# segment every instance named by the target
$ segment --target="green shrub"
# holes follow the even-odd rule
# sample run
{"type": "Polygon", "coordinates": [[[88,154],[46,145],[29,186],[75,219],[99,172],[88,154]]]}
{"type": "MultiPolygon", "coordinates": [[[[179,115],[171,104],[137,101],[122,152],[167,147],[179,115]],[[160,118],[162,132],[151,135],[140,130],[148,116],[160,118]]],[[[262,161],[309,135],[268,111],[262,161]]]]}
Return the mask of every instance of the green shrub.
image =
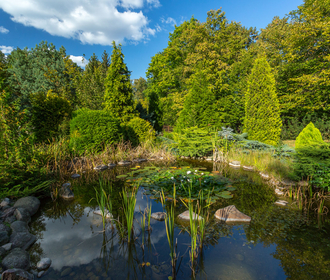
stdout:
{"type": "Polygon", "coordinates": [[[191,128],[182,129],[180,133],[173,133],[173,138],[176,143],[174,148],[177,148],[179,155],[192,157],[199,156],[204,156],[213,151],[213,147],[212,142],[212,138],[208,131],[197,127],[189,127],[191,128]]]}
{"type": "Polygon", "coordinates": [[[122,136],[123,137],[119,119],[115,118],[109,111],[103,110],[95,110],[83,109],[74,113],[75,117],[71,120],[70,125],[70,147],[79,153],[82,153],[86,151],[100,151],[105,148],[106,145],[110,144],[117,143],[122,140],[122,136]]]}
{"type": "Polygon", "coordinates": [[[320,182],[326,177],[329,173],[324,171],[330,171],[330,145],[324,143],[321,145],[307,146],[297,149],[296,150],[296,154],[295,158],[296,158],[294,165],[294,173],[297,179],[305,179],[309,178],[320,187],[325,187],[329,188],[330,186],[321,186],[320,182]]]}
{"type": "Polygon", "coordinates": [[[250,75],[248,79],[248,85],[245,97],[245,110],[244,131],[247,132],[250,140],[256,140],[271,145],[275,145],[279,142],[280,138],[282,122],[280,118],[280,111],[278,98],[276,92],[275,83],[275,79],[270,66],[264,56],[256,59],[250,75]]]}
{"type": "Polygon", "coordinates": [[[127,140],[131,141],[133,145],[137,145],[148,140],[153,140],[155,137],[155,132],[150,123],[147,121],[143,119],[138,117],[134,117],[127,123],[124,126],[126,137],[128,138],[127,140]]]}
{"type": "Polygon", "coordinates": [[[312,122],[310,122],[300,133],[296,139],[295,145],[296,149],[297,149],[309,146],[324,144],[320,131],[314,126],[312,122]]]}
{"type": "Polygon", "coordinates": [[[43,93],[32,94],[31,96],[32,110],[31,108],[32,118],[31,120],[36,139],[38,142],[45,141],[61,134],[61,126],[65,121],[70,119],[72,111],[70,102],[64,97],[58,95],[54,93],[50,90],[46,95],[43,93]]]}

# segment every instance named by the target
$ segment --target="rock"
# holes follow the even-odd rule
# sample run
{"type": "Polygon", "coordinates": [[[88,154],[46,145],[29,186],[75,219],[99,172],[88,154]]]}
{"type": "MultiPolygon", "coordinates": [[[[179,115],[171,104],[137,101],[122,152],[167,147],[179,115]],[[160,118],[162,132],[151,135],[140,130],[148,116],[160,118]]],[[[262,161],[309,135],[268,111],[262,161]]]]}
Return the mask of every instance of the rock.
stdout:
{"type": "Polygon", "coordinates": [[[38,211],[40,204],[40,202],[38,198],[31,196],[27,196],[29,197],[25,197],[18,200],[16,202],[14,205],[14,207],[18,208],[20,207],[25,208],[29,211],[31,216],[32,216],[38,211]]]}
{"type": "Polygon", "coordinates": [[[6,255],[7,251],[8,250],[6,250],[2,247],[0,247],[0,257],[2,260],[5,255],[6,255]]]}
{"type": "Polygon", "coordinates": [[[152,218],[159,221],[164,221],[166,216],[166,213],[164,212],[155,212],[151,214],[151,218],[152,218]]]}
{"type": "MultiPolygon", "coordinates": [[[[178,219],[179,218],[183,220],[190,220],[190,214],[188,210],[178,215],[178,219]]],[[[192,218],[193,216],[193,220],[199,219],[198,220],[204,219],[203,218],[195,213],[193,213],[192,218]]]]}
{"type": "Polygon", "coordinates": [[[113,168],[117,165],[113,163],[109,163],[108,166],[109,168],[113,168]]]}
{"type": "Polygon", "coordinates": [[[287,206],[288,202],[283,200],[279,200],[275,202],[276,205],[283,206],[287,206]]]}
{"type": "Polygon", "coordinates": [[[254,171],[254,166],[247,166],[243,165],[242,168],[246,171],[254,171]]]}
{"type": "Polygon", "coordinates": [[[269,174],[262,172],[259,173],[262,178],[266,180],[269,180],[270,178],[269,174]]]}
{"type": "Polygon", "coordinates": [[[0,246],[7,244],[9,242],[9,238],[8,233],[7,231],[1,231],[0,234],[0,246]]]}
{"type": "Polygon", "coordinates": [[[0,207],[3,207],[10,206],[10,202],[11,202],[9,198],[4,198],[0,204],[0,207]]]}
{"type": "MultiPolygon", "coordinates": [[[[113,216],[108,210],[105,210],[106,215],[104,216],[107,218],[111,219],[113,216]]],[[[96,210],[92,212],[94,213],[94,214],[102,216],[101,210],[96,210]]]]}
{"type": "Polygon", "coordinates": [[[251,217],[248,216],[238,210],[234,205],[231,205],[224,208],[220,209],[215,212],[215,217],[223,221],[228,222],[249,222],[251,221],[251,217]]]}
{"type": "Polygon", "coordinates": [[[34,275],[29,273],[26,271],[22,269],[19,269],[15,268],[13,269],[9,269],[3,272],[2,275],[2,280],[34,280],[34,275]]]}
{"type": "Polygon", "coordinates": [[[7,217],[5,220],[6,223],[10,224],[14,222],[15,220],[16,222],[16,218],[13,214],[12,216],[7,217]]]}
{"type": "Polygon", "coordinates": [[[40,271],[39,271],[37,275],[38,278],[40,278],[47,272],[44,270],[40,271]]]}
{"type": "Polygon", "coordinates": [[[29,232],[29,228],[27,223],[22,221],[16,221],[12,223],[10,227],[11,228],[13,232],[29,232]]]}
{"type": "Polygon", "coordinates": [[[137,158],[139,159],[135,159],[132,161],[138,163],[147,161],[147,159],[137,158]]]}
{"type": "Polygon", "coordinates": [[[291,187],[297,184],[296,183],[296,182],[293,181],[288,179],[285,179],[280,182],[282,186],[287,187],[291,187]]]}
{"type": "Polygon", "coordinates": [[[69,267],[65,269],[61,272],[61,277],[64,277],[68,275],[72,272],[72,269],[69,267]]]}
{"type": "Polygon", "coordinates": [[[278,189],[275,189],[275,194],[280,195],[284,195],[284,192],[278,189]]]}
{"type": "Polygon", "coordinates": [[[21,249],[26,250],[33,244],[34,244],[37,239],[36,236],[35,236],[28,232],[14,232],[10,237],[10,242],[12,243],[12,247],[15,248],[23,248],[21,249]]]}
{"type": "Polygon", "coordinates": [[[99,165],[95,167],[94,166],[94,170],[99,171],[103,171],[109,168],[108,167],[107,165],[99,165]]]}
{"type": "Polygon", "coordinates": [[[207,160],[205,161],[213,161],[213,158],[209,157],[205,159],[207,160]]]}
{"type": "Polygon", "coordinates": [[[7,231],[8,235],[10,234],[11,230],[12,229],[8,226],[2,223],[0,223],[0,231],[7,231]]]}
{"type": "Polygon", "coordinates": [[[74,199],[74,195],[70,188],[71,184],[70,183],[66,183],[64,184],[63,184],[60,190],[60,191],[59,195],[64,199],[74,199]]]}
{"type": "Polygon", "coordinates": [[[298,186],[305,187],[307,187],[309,185],[308,181],[299,181],[298,184],[298,186]]]}
{"type": "Polygon", "coordinates": [[[12,243],[8,243],[2,246],[2,248],[3,248],[7,251],[11,250],[12,246],[12,243]]]}
{"type": "Polygon", "coordinates": [[[4,210],[1,217],[5,220],[6,219],[10,217],[14,216],[14,214],[16,209],[15,207],[11,207],[9,208],[8,208],[4,210]]]}
{"type": "Polygon", "coordinates": [[[17,220],[17,221],[21,221],[23,222],[30,223],[31,221],[31,219],[30,212],[25,208],[20,207],[16,209],[14,215],[15,213],[15,216],[17,220]]]}
{"type": "Polygon", "coordinates": [[[5,269],[15,268],[27,270],[30,268],[30,261],[28,252],[24,251],[24,250],[19,248],[15,248],[3,259],[2,264],[5,269]]]}
{"type": "Polygon", "coordinates": [[[49,268],[52,262],[50,258],[42,258],[37,264],[37,269],[40,270],[45,270],[49,268]]]}
{"type": "Polygon", "coordinates": [[[75,174],[71,175],[71,178],[76,179],[76,178],[80,178],[80,175],[78,174],[75,174]]]}
{"type": "Polygon", "coordinates": [[[229,166],[235,168],[240,168],[240,162],[238,161],[231,161],[230,163],[229,161],[229,166]]]}
{"type": "Polygon", "coordinates": [[[120,166],[124,166],[129,165],[133,162],[127,161],[119,161],[117,164],[120,166]]]}

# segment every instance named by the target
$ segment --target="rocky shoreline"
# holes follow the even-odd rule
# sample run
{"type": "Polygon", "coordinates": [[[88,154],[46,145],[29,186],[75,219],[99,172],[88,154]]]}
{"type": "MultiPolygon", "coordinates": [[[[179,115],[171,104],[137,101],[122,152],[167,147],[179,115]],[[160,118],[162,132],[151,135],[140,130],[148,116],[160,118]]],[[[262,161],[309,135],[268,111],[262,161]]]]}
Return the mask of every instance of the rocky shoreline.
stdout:
{"type": "Polygon", "coordinates": [[[27,250],[35,243],[37,239],[29,230],[29,224],[31,221],[31,217],[36,214],[40,206],[40,202],[38,198],[31,196],[17,199],[16,203],[8,198],[5,198],[0,204],[0,250],[1,264],[0,271],[2,274],[1,280],[30,280],[35,279],[36,276],[40,278],[51,265],[51,260],[47,258],[42,259],[37,265],[36,270],[31,270],[30,258],[27,250]]]}

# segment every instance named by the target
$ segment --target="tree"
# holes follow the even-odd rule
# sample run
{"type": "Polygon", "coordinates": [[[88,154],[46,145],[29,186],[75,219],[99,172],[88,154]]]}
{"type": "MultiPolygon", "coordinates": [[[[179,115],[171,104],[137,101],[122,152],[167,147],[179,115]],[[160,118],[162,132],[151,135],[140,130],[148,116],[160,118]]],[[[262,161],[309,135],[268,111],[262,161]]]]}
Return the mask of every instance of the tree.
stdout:
{"type": "Polygon", "coordinates": [[[273,145],[277,144],[280,138],[282,122],[281,123],[279,103],[276,92],[275,85],[275,78],[271,71],[271,68],[265,57],[258,57],[255,61],[250,75],[248,79],[248,83],[247,92],[245,96],[245,112],[244,129],[248,134],[249,139],[257,140],[267,144],[273,145]]]}
{"type": "Polygon", "coordinates": [[[111,63],[105,81],[105,86],[104,105],[105,109],[110,110],[113,115],[118,118],[125,122],[131,118],[137,115],[134,108],[133,96],[133,92],[132,87],[130,80],[130,70],[129,72],[126,65],[124,62],[124,56],[121,49],[121,45],[117,46],[113,41],[113,51],[111,57],[111,63]]]}

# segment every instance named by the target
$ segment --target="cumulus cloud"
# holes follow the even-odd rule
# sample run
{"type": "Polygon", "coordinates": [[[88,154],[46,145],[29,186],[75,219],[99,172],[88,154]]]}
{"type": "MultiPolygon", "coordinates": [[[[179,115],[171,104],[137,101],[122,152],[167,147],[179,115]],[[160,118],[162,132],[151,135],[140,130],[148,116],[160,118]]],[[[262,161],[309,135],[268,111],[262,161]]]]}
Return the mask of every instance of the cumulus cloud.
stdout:
{"type": "Polygon", "coordinates": [[[1,33],[5,34],[9,32],[10,31],[2,26],[0,26],[0,33],[1,33]]]}
{"type": "Polygon", "coordinates": [[[5,46],[4,45],[0,46],[0,48],[1,52],[5,54],[9,54],[13,51],[13,47],[9,46],[5,46]]]}
{"type": "Polygon", "coordinates": [[[70,59],[77,64],[77,65],[81,67],[85,67],[87,65],[88,61],[82,56],[76,56],[70,55],[70,59]]]}
{"type": "MultiPolygon", "coordinates": [[[[111,45],[113,40],[119,43],[127,40],[136,42],[144,40],[155,33],[155,29],[149,27],[149,22],[147,17],[140,11],[132,10],[142,8],[144,4],[144,0],[96,0],[92,1],[84,0],[59,0],[55,1],[33,0],[2,0],[0,3],[0,8],[11,15],[11,19],[16,22],[29,26],[44,30],[52,35],[61,36],[67,38],[72,38],[80,40],[84,44],[92,44],[111,45]],[[119,8],[124,8],[124,11],[119,11],[119,8]]],[[[160,5],[159,0],[145,0],[147,3],[156,7],[160,5]]]]}
{"type": "Polygon", "coordinates": [[[170,17],[166,18],[168,19],[162,18],[161,17],[161,22],[166,24],[170,24],[174,26],[175,25],[177,24],[175,19],[174,19],[170,17]]]}

